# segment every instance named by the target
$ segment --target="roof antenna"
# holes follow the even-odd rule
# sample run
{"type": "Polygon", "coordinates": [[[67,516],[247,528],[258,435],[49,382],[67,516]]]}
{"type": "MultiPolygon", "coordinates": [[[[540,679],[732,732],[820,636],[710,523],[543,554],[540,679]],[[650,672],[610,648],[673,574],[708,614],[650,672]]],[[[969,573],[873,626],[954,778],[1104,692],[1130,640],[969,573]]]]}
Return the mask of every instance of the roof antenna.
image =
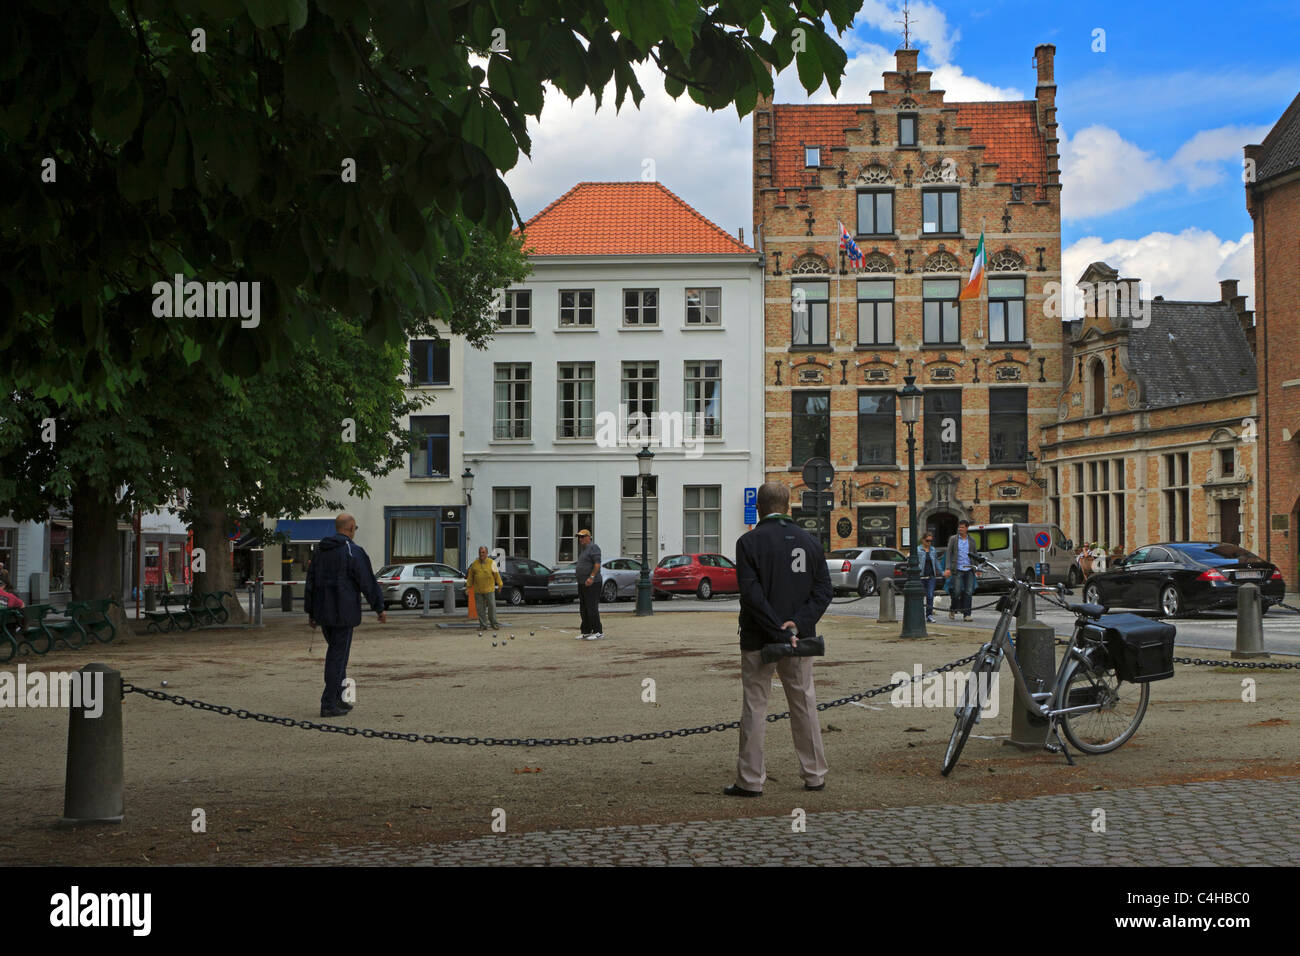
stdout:
{"type": "Polygon", "coordinates": [[[910,12],[908,4],[905,0],[903,7],[903,19],[894,21],[903,25],[903,38],[904,40],[903,49],[909,49],[909,43],[910,33],[909,29],[910,23],[910,12]]]}

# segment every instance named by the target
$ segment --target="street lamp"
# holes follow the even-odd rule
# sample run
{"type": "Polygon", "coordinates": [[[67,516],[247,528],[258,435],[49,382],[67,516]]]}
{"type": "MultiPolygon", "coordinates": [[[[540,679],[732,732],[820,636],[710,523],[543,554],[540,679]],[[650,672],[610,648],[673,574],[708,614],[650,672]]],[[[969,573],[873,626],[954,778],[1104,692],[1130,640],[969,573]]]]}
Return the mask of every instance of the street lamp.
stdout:
{"type": "Polygon", "coordinates": [[[927,637],[924,613],[924,589],[921,583],[917,549],[919,545],[917,522],[915,452],[914,426],[921,418],[923,392],[915,386],[915,376],[909,375],[904,378],[905,386],[898,394],[901,418],[908,431],[907,445],[909,465],[909,519],[911,548],[907,568],[907,575],[903,590],[904,600],[903,622],[900,638],[927,637]]]}
{"type": "Polygon", "coordinates": [[[653,604],[648,555],[648,490],[654,455],[646,444],[636,455],[641,487],[642,509],[642,543],[641,566],[637,587],[636,616],[649,616],[653,614],[653,604]]]}
{"type": "Polygon", "coordinates": [[[468,466],[467,466],[461,476],[463,488],[466,496],[467,509],[472,503],[472,499],[471,494],[473,487],[475,476],[468,466]]]}
{"type": "Polygon", "coordinates": [[[1038,486],[1045,488],[1047,484],[1046,478],[1041,478],[1037,477],[1037,472],[1039,467],[1040,461],[1032,451],[1029,451],[1025,461],[1025,465],[1028,477],[1038,486]]]}

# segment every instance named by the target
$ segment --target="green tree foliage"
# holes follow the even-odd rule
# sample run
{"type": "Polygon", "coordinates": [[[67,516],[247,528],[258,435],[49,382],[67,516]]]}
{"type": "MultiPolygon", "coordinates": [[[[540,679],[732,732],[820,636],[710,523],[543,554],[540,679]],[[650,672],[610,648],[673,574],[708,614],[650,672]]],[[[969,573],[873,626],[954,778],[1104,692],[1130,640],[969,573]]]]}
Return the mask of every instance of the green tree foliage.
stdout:
{"type": "Polygon", "coordinates": [[[574,98],[590,90],[599,101],[612,81],[616,106],[643,98],[632,66],[651,60],[662,70],[668,92],[745,115],[772,86],[764,61],[780,70],[795,61],[804,87],[838,86],[846,55],[824,30],[823,16],[842,32],[860,4],[851,0],[721,0],[457,0],[17,0],[0,19],[0,179],[17,193],[0,210],[0,379],[67,408],[130,406],[126,392],[146,380],[151,362],[201,363],[212,376],[286,366],[301,343],[327,340],[329,314],[354,316],[371,343],[396,342],[413,316],[452,316],[456,304],[438,264],[461,259],[471,224],[503,237],[519,215],[501,178],[529,148],[526,120],[541,116],[545,83],[574,98]],[[260,281],[262,321],[253,329],[231,319],[155,316],[151,288],[177,274],[202,281],[260,281]],[[355,182],[343,181],[348,161],[355,161],[355,182]]]}

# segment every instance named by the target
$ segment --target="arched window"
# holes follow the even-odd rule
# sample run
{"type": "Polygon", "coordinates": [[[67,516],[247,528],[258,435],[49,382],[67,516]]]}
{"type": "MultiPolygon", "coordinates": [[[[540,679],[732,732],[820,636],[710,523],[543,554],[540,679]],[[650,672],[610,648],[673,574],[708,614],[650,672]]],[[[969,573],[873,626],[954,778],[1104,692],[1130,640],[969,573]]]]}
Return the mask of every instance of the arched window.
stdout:
{"type": "Polygon", "coordinates": [[[1090,375],[1090,400],[1091,414],[1098,415],[1103,414],[1106,410],[1106,388],[1104,363],[1099,359],[1094,359],[1091,364],[1090,375]]]}

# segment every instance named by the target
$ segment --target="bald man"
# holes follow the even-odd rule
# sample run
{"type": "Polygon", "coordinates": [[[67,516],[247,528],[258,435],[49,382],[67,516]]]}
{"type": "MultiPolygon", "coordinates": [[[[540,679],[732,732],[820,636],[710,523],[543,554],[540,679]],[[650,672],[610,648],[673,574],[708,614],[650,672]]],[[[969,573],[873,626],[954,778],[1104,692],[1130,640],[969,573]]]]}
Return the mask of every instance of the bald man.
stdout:
{"type": "Polygon", "coordinates": [[[345,716],[353,707],[342,700],[342,686],[345,678],[353,630],[362,620],[361,595],[365,596],[380,623],[387,622],[382,592],[366,552],[353,541],[358,525],[350,514],[342,513],[335,520],[336,533],[318,542],[307,575],[305,605],[311,627],[321,626],[328,645],[325,663],[325,688],[321,700],[321,717],[345,716]]]}

